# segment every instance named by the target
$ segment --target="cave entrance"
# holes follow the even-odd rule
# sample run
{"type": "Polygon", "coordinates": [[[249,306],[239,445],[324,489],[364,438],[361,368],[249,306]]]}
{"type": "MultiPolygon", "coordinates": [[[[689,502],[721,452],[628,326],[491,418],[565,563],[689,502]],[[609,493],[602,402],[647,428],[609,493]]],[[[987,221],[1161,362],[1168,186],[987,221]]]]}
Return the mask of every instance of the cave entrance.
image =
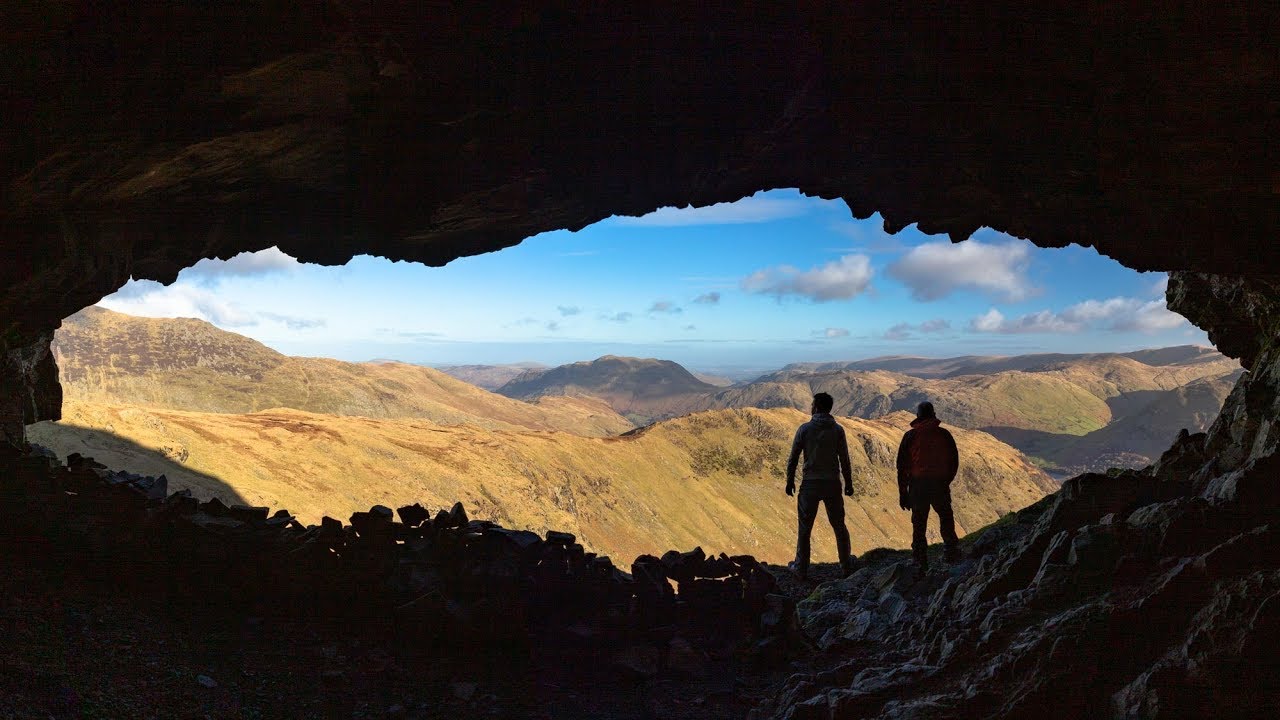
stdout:
{"type": "MultiPolygon", "coordinates": [[[[971,531],[1053,488],[1047,478],[1151,463],[1181,429],[1205,430],[1240,372],[1238,364],[1213,352],[1204,334],[1164,307],[1164,274],[1137,273],[1080,246],[1047,250],[988,229],[959,245],[909,228],[886,235],[879,217],[854,221],[846,204],[776,189],[705,208],[663,208],[642,217],[613,217],[580,231],[543,233],[502,252],[463,258],[439,269],[361,255],[340,268],[303,264],[276,248],[195,263],[168,286],[138,279],[66,321],[55,342],[65,395],[63,421],[30,426],[29,437],[61,457],[76,452],[233,502],[287,508],[307,523],[380,505],[464,503],[472,513],[510,526],[575,531],[597,550],[626,557],[663,548],[705,545],[783,561],[792,540],[793,510],[779,492],[788,442],[815,391],[835,395],[838,415],[857,419],[855,454],[866,472],[851,519],[867,547],[905,545],[910,526],[892,507],[892,462],[897,439],[917,402],[932,399],[946,422],[964,430],[975,461],[960,475],[974,506],[964,505],[960,523],[971,531]]],[[[831,548],[818,526],[819,556],[831,548]]]]}

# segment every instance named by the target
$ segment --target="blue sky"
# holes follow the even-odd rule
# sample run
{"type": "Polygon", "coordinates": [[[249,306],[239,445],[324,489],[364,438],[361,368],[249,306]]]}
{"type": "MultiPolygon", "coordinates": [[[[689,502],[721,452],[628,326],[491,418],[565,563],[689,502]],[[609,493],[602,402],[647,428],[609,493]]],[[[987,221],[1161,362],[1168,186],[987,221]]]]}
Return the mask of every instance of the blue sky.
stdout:
{"type": "Polygon", "coordinates": [[[428,364],[499,363],[529,360],[555,364],[613,354],[668,358],[698,369],[765,369],[796,361],[852,359],[895,354],[935,356],[1127,350],[1178,344],[1208,344],[1205,334],[1163,307],[1163,273],[1136,273],[1086,248],[1043,249],[985,228],[961,245],[908,228],[893,236],[883,233],[880,217],[854,221],[844,203],[806,197],[793,190],[777,190],[706,208],[665,208],[640,218],[613,217],[577,232],[549,231],[500,252],[457,260],[440,269],[361,255],[340,268],[303,264],[274,249],[223,260],[205,260],[183,271],[171,287],[136,279],[98,304],[121,312],[157,317],[198,317],[291,354],[358,360],[388,358],[428,364]]]}

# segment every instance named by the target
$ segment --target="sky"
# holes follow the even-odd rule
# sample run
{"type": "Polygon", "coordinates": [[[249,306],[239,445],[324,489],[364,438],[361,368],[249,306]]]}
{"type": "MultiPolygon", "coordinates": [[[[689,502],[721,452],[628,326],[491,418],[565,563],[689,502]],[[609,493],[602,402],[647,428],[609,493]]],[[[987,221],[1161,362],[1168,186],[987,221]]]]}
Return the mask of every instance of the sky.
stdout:
{"type": "Polygon", "coordinates": [[[441,269],[362,255],[337,268],[303,264],[274,248],[221,260],[207,258],[184,270],[171,286],[136,278],[98,304],[119,312],[152,317],[197,317],[288,354],[352,360],[391,359],[424,364],[490,364],[527,361],[558,364],[613,354],[671,359],[701,371],[765,370],[791,362],[849,360],[888,355],[945,357],[957,355],[1119,351],[1184,344],[1209,345],[1206,335],[1164,307],[1165,273],[1136,273],[1088,248],[1045,249],[986,228],[961,244],[919,232],[914,225],[892,236],[883,231],[880,216],[856,221],[843,201],[807,197],[794,190],[775,190],[704,208],[663,208],[642,217],[612,217],[576,232],[550,231],[498,252],[455,260],[441,269]]]}

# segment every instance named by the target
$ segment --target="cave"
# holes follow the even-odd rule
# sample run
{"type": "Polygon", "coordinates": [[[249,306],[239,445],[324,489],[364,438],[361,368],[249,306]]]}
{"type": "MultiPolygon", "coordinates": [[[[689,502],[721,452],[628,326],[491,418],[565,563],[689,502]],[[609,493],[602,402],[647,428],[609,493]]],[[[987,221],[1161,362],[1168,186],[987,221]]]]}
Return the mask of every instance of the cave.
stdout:
{"type": "Polygon", "coordinates": [[[270,3],[247,8],[163,1],[114,13],[91,2],[8,8],[3,83],[0,327],[0,428],[19,454],[26,424],[59,418],[61,394],[49,343],[59,321],[138,277],[168,282],[194,261],[275,246],[304,262],[340,264],[361,253],[434,265],[510,246],[543,230],[580,228],[614,214],[639,215],[663,206],[710,205],[778,186],[845,201],[858,219],[880,212],[890,233],[912,224],[960,243],[984,226],[1048,247],[1088,245],[1134,269],[1170,271],[1168,303],[1247,369],[1208,433],[1181,438],[1157,464],[1118,483],[1087,475],[1070,481],[1010,548],[991,554],[979,581],[939,590],[955,608],[988,612],[977,646],[996,643],[989,676],[961,681],[928,671],[960,661],[945,621],[921,620],[914,636],[921,662],[812,673],[791,685],[768,711],[779,717],[1120,717],[1253,716],[1276,703],[1277,567],[1275,480],[1280,373],[1280,247],[1270,239],[1280,219],[1277,15],[1265,2],[1176,8],[1154,3],[1088,6],[1010,3],[908,7],[814,2],[801,11],[767,5],[642,7],[499,3],[454,7],[388,2],[270,3]],[[1142,544],[1145,560],[1130,560],[1132,603],[1086,596],[1046,626],[1038,603],[1062,567],[1087,568],[1115,543],[1142,544]],[[912,695],[904,682],[924,673],[930,695],[912,695]]]}

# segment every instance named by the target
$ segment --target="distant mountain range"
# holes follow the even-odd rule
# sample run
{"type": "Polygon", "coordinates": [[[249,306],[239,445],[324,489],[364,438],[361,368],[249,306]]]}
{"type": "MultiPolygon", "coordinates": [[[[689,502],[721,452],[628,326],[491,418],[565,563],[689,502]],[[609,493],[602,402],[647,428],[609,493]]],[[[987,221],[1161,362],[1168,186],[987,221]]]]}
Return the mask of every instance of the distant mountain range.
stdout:
{"type": "Polygon", "coordinates": [[[245,336],[227,332],[201,320],[139,318],[92,306],[64,320],[52,343],[66,397],[71,400],[127,404],[216,413],[245,413],[277,408],[290,408],[315,413],[382,418],[421,418],[444,424],[466,423],[482,427],[560,430],[594,436],[615,435],[634,426],[599,400],[583,397],[548,397],[536,403],[519,402],[478,388],[432,368],[395,362],[353,363],[327,359],[287,357],[245,336]]]}
{"type": "Polygon", "coordinates": [[[638,424],[708,409],[785,407],[806,410],[815,392],[828,392],[834,397],[836,414],[873,419],[897,411],[912,411],[921,400],[933,401],[945,423],[988,431],[1028,453],[1057,474],[1148,464],[1165,448],[1180,428],[1202,431],[1213,418],[1242,370],[1237,363],[1209,348],[1184,346],[1124,353],[1049,354],[944,358],[892,357],[837,363],[799,363],[728,388],[711,388],[673,361],[610,357],[524,373],[496,391],[522,400],[558,396],[599,398],[638,424]]]}

